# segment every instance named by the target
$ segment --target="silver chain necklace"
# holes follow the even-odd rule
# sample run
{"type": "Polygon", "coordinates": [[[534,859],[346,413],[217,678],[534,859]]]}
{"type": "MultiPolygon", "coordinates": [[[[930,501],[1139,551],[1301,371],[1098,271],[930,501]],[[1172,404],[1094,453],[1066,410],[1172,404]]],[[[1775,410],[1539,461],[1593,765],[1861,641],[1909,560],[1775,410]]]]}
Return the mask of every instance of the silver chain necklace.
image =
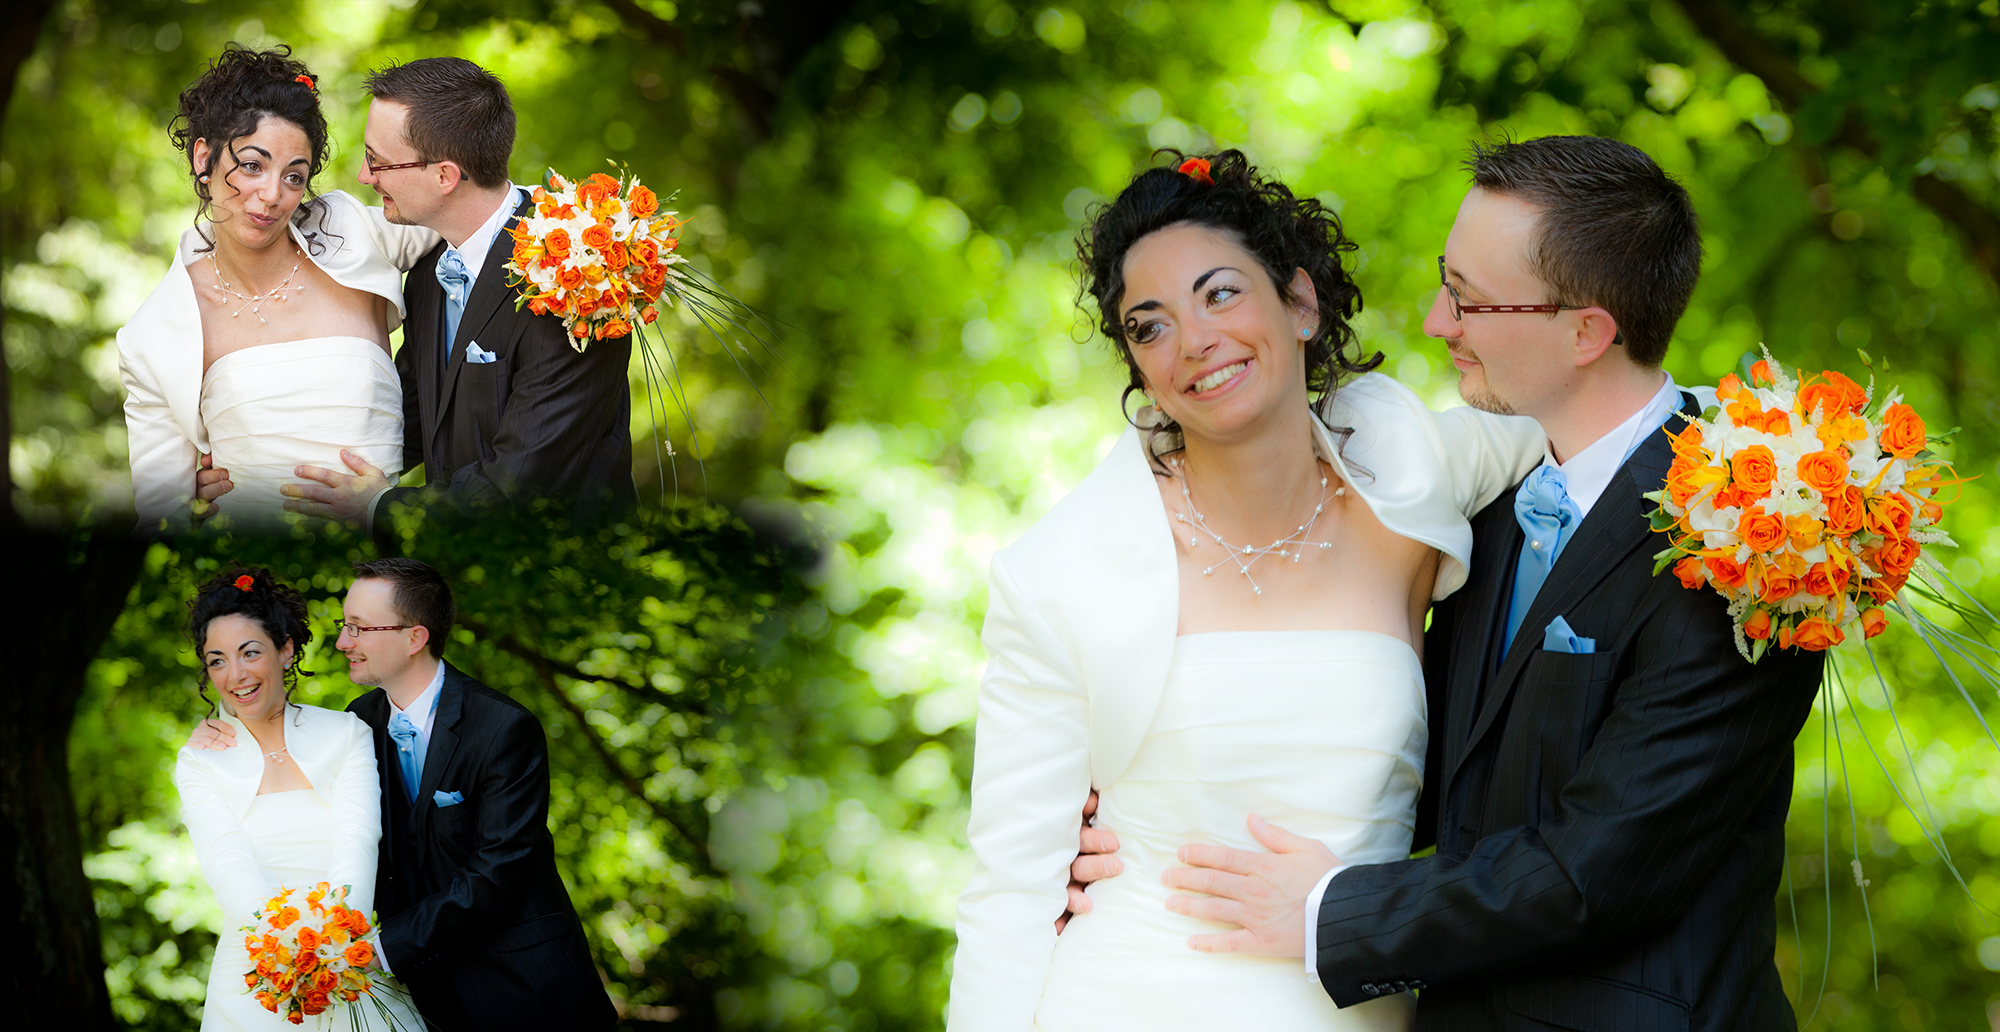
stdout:
{"type": "Polygon", "coordinates": [[[257,316],[261,325],[267,321],[261,314],[261,305],[268,300],[288,301],[288,291],[304,291],[308,284],[291,285],[293,279],[305,260],[302,252],[297,252],[298,261],[282,283],[269,292],[247,295],[233,289],[222,275],[215,250],[210,251],[211,263],[222,292],[230,295],[244,303],[230,317],[235,318],[247,309],[257,316]]]}
{"type": "MultiPolygon", "coordinates": [[[[1186,470],[1183,461],[1177,460],[1173,464],[1179,474],[1183,497],[1188,513],[1176,513],[1176,521],[1189,525],[1207,535],[1227,553],[1225,559],[1234,563],[1253,589],[1254,594],[1261,595],[1261,588],[1250,574],[1251,567],[1260,559],[1272,553],[1300,562],[1305,547],[1310,546],[1324,550],[1331,547],[1331,542],[1314,542],[1307,539],[1329,499],[1327,491],[1328,480],[1323,472],[1320,477],[1322,496],[1306,523],[1298,526],[1294,533],[1261,547],[1232,545],[1209,527],[1204,516],[1193,504],[1186,470]]],[[[1202,570],[1204,576],[1210,575],[1223,564],[1219,562],[1202,570]]],[[[1199,546],[1199,537],[1191,533],[1188,541],[1191,549],[1199,546]]],[[[1330,497],[1345,496],[1345,485],[1333,490],[1330,497]]]]}

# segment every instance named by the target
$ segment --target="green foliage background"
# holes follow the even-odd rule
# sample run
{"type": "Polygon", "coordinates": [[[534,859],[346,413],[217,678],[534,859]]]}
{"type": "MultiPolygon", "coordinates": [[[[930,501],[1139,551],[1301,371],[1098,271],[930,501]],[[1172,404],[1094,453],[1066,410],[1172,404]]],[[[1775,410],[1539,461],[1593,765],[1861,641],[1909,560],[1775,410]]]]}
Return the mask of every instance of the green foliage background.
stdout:
{"type": "MultiPolygon", "coordinates": [[[[2000,297],[1959,229],[1912,192],[1915,177],[1937,177],[1995,212],[2000,7],[1994,0],[1867,5],[1766,0],[1735,10],[1815,91],[1800,105],[1723,57],[1680,4],[1642,0],[1214,2],[1132,0],[861,2],[775,73],[757,46],[766,25],[734,3],[555,0],[425,3],[67,0],[24,70],[0,140],[0,229],[16,507],[49,520],[74,519],[129,500],[114,332],[157,281],[193,208],[165,130],[175,97],[226,40],[291,44],[320,75],[336,145],[317,188],[356,191],[363,71],[392,60],[458,53],[501,74],[522,116],[515,180],[623,160],[690,214],[688,254],[785,327],[784,357],[753,380],[699,334],[675,338],[698,433],[676,412],[664,428],[684,458],[665,477],[640,445],[640,483],[680,498],[622,528],[551,541],[492,530],[428,535],[404,546],[453,572],[467,616],[451,658],[536,709],[553,739],[558,853],[600,962],[633,1027],[928,1028],[941,1023],[959,884],[986,560],[1087,472],[1120,429],[1120,372],[1074,305],[1073,238],[1091,203],[1115,193],[1157,147],[1234,147],[1343,214],[1368,306],[1357,327],[1397,375],[1439,406],[1456,403],[1449,366],[1419,328],[1464,179],[1457,165],[1471,139],[1584,131],[1641,145],[1689,186],[1704,217],[1707,270],[1667,362],[1682,383],[1712,381],[1762,341],[1787,362],[1860,371],[1858,348],[1939,427],[1963,426],[1954,454],[1974,481],[1952,513],[1951,575],[1990,606],[1997,602],[2000,297]]],[[[1922,645],[1900,628],[1877,643],[1886,681],[1864,680],[1867,657],[1843,652],[1844,689],[1826,696],[1848,749],[1828,761],[1819,719],[1802,733],[1779,961],[1804,1022],[1857,1030],[2000,1026],[2000,786],[1995,747],[1922,645]],[[1891,785],[1913,792],[1912,763],[1967,887],[1960,889],[1891,785]]],[[[348,561],[371,547],[334,538],[159,547],[91,676],[71,750],[116,1009],[134,1027],[194,1028],[213,930],[220,925],[175,819],[171,755],[200,709],[179,624],[191,587],[226,558],[265,562],[304,585],[330,625],[348,561]]],[[[337,706],[355,693],[342,677],[317,676],[301,695],[337,706]]]]}

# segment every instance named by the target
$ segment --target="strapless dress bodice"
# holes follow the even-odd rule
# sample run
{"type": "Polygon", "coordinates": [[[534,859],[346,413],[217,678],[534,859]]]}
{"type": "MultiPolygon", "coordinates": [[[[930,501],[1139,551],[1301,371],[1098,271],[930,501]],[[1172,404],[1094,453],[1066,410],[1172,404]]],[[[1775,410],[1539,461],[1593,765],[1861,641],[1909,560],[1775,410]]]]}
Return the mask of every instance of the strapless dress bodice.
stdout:
{"type": "Polygon", "coordinates": [[[1361,631],[1212,632],[1178,637],[1159,710],[1134,760],[1119,780],[1101,789],[1097,825],[1117,833],[1124,871],[1089,887],[1093,910],[1072,920],[1058,940],[1035,1023],[1044,1030],[1134,1029],[1397,1030],[1408,1028],[1415,1004],[1407,994],[1337,1010],[1322,988],[1308,979],[1301,959],[1195,952],[1186,945],[1190,936],[1234,928],[1172,913],[1164,905],[1172,891],[1159,881],[1183,845],[1204,842],[1263,852],[1245,824],[1251,813],[1325,844],[1346,864],[1384,862],[1408,856],[1425,752],[1428,721],[1421,664],[1407,643],[1386,635],[1361,631]]]}
{"type": "Polygon", "coordinates": [[[298,481],[295,468],[309,464],[347,473],[339,452],[344,448],[356,452],[393,478],[401,473],[404,437],[403,399],[399,375],[388,354],[377,343],[360,337],[334,336],[253,346],[223,355],[210,366],[203,379],[199,407],[216,467],[228,469],[234,488],[220,500],[215,523],[219,528],[259,531],[279,530],[288,523],[279,486],[298,481]]]}

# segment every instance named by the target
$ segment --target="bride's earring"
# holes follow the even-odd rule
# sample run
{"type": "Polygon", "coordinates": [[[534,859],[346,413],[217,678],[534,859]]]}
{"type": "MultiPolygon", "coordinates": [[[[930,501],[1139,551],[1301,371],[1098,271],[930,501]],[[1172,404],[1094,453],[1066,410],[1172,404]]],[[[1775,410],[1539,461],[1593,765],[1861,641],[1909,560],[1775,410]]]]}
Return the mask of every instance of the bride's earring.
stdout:
{"type": "Polygon", "coordinates": [[[1302,340],[1310,340],[1315,331],[1316,327],[1307,327],[1301,329],[1300,336],[1302,340]]]}
{"type": "Polygon", "coordinates": [[[205,184],[210,181],[210,176],[205,174],[199,177],[199,182],[205,184]]]}

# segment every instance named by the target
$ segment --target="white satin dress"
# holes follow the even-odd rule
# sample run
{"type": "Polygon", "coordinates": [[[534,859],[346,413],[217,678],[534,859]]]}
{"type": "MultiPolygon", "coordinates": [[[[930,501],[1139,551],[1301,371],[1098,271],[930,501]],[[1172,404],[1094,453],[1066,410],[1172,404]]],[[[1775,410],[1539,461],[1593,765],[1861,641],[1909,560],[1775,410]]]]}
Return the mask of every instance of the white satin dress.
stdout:
{"type": "Polygon", "coordinates": [[[1117,833],[1124,871],[1089,887],[1093,910],[1073,918],[1057,941],[1034,1027],[1052,1032],[1131,1029],[1400,1030],[1410,1027],[1415,1001],[1406,993],[1339,1010],[1319,986],[1305,978],[1300,959],[1196,952],[1187,946],[1189,936],[1235,930],[1166,910],[1170,889],[1159,881],[1182,845],[1204,842],[1263,853],[1244,823],[1250,813],[1325,844],[1348,864],[1403,860],[1412,840],[1414,804],[1422,779],[1427,724],[1422,666],[1407,642],[1371,631],[1225,631],[1177,637],[1164,693],[1150,729],[1123,777],[1101,789],[1097,825],[1117,833]]]}
{"type": "Polygon", "coordinates": [[[299,1026],[263,1008],[246,990],[244,975],[252,969],[243,940],[252,914],[282,887],[310,890],[319,882],[350,886],[349,904],[374,917],[373,902],[380,832],[380,795],[371,732],[358,716],[309,706],[289,708],[284,745],[313,788],[259,795],[265,760],[249,730],[232,716],[222,718],[234,728],[238,745],[221,751],[181,749],[174,773],[183,816],[204,874],[224,913],[204,999],[203,1032],[275,1032],[298,1029],[360,1029],[414,1032],[425,1027],[406,996],[384,995],[380,1010],[367,999],[341,1004],[299,1026]]]}
{"type": "Polygon", "coordinates": [[[358,453],[394,480],[402,470],[404,431],[400,377],[387,351],[367,338],[334,336],[253,346],[223,355],[212,364],[203,378],[199,407],[216,467],[229,469],[233,489],[221,500],[214,521],[216,529],[269,533],[301,518],[284,510],[280,485],[300,482],[294,470],[304,464],[345,472],[348,468],[339,453],[344,448],[358,453]]]}

